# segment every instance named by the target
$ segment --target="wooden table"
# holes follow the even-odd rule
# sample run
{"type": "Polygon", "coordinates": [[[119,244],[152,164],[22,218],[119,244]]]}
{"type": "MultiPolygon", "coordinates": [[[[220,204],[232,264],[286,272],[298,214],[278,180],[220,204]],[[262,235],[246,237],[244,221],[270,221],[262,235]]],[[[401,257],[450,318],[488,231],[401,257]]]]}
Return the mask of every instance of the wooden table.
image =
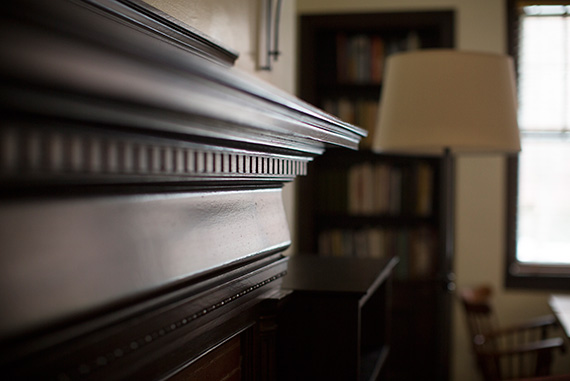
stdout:
{"type": "Polygon", "coordinates": [[[550,307],[563,328],[567,338],[570,339],[570,295],[560,294],[550,296],[549,303],[550,307]]]}

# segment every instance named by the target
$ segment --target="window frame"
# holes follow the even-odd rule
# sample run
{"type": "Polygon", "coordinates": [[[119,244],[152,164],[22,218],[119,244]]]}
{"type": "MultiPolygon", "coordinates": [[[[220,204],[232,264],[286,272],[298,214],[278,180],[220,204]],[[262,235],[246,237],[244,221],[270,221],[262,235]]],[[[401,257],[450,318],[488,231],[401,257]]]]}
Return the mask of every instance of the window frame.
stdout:
{"type": "MultiPolygon", "coordinates": [[[[512,155],[507,158],[506,211],[506,252],[505,275],[505,287],[510,288],[541,289],[558,290],[570,290],[570,266],[543,265],[529,264],[519,262],[516,257],[517,243],[517,217],[518,195],[518,175],[519,159],[518,155],[512,155]]],[[[507,40],[508,52],[514,59],[516,72],[518,78],[518,58],[519,44],[518,37],[520,28],[519,19],[519,10],[521,4],[551,5],[570,4],[568,1],[541,1],[507,0],[507,40]]]]}

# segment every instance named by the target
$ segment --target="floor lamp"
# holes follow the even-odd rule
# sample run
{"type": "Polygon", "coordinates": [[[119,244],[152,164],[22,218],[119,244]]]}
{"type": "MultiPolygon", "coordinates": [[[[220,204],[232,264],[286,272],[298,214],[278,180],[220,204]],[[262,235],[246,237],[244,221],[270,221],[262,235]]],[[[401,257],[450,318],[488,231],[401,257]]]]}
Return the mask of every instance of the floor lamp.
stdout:
{"type": "MultiPolygon", "coordinates": [[[[454,159],[456,154],[465,152],[480,153],[515,153],[521,150],[517,118],[517,106],[513,60],[506,55],[466,52],[451,50],[420,50],[392,55],[387,61],[378,120],[373,137],[373,151],[408,155],[423,154],[443,155],[441,175],[442,230],[440,236],[443,243],[441,257],[447,265],[438,267],[451,270],[454,253],[455,176],[454,159]]],[[[454,288],[453,273],[447,272],[438,275],[450,292],[454,288]]],[[[439,321],[442,326],[448,325],[450,321],[439,321]]],[[[448,300],[446,307],[449,311],[451,305],[448,300]]]]}

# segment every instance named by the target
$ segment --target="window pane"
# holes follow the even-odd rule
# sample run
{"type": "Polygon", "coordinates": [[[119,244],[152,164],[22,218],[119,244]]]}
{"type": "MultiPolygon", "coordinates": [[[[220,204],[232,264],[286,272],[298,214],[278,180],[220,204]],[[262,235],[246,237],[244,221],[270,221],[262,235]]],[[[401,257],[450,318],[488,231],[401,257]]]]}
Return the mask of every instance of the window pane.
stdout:
{"type": "Polygon", "coordinates": [[[567,37],[568,17],[548,16],[550,17],[524,17],[522,27],[522,41],[520,58],[519,97],[520,103],[519,122],[522,130],[560,130],[567,127],[568,111],[566,87],[568,79],[567,70],[567,55],[569,50],[567,37]]]}
{"type": "Polygon", "coordinates": [[[560,15],[565,13],[568,6],[558,5],[536,5],[532,6],[527,6],[523,8],[524,13],[529,16],[550,15],[560,15]]]}
{"type": "Polygon", "coordinates": [[[538,5],[528,6],[529,2],[516,0],[509,3],[509,30],[516,33],[509,33],[509,53],[517,54],[519,98],[519,124],[522,134],[522,151],[518,157],[508,160],[508,197],[516,197],[517,205],[513,205],[511,198],[507,203],[508,212],[506,283],[508,287],[559,289],[570,289],[570,57],[570,6],[545,6],[546,1],[540,1],[538,5]]]}
{"type": "MultiPolygon", "coordinates": [[[[565,83],[565,103],[564,107],[565,113],[565,123],[564,128],[567,132],[570,128],[570,16],[565,16],[565,45],[564,49],[565,55],[564,69],[565,69],[563,76],[564,80],[560,81],[565,83]]],[[[570,11],[570,7],[568,7],[569,12],[570,11]]]]}
{"type": "Polygon", "coordinates": [[[537,262],[570,264],[570,142],[559,139],[522,138],[523,151],[520,155],[519,180],[518,230],[517,259],[522,262],[537,262]]]}

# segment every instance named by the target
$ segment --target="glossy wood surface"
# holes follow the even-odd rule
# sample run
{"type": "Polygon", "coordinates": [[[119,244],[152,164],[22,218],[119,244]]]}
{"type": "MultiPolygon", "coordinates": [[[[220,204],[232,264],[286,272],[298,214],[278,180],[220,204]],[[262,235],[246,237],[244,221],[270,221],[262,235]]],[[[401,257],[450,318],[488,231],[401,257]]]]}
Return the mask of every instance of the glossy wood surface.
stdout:
{"type": "Polygon", "coordinates": [[[70,314],[84,313],[107,303],[116,303],[139,294],[147,294],[183,282],[188,282],[216,268],[235,266],[256,256],[262,256],[284,250],[290,242],[286,220],[281,200],[281,189],[225,192],[206,192],[105,197],[78,197],[71,200],[17,201],[0,204],[0,291],[0,305],[11,306],[0,315],[0,336],[12,334],[43,322],[57,319],[70,314]]]}
{"type": "Polygon", "coordinates": [[[290,258],[289,263],[289,273],[284,280],[283,288],[311,292],[323,292],[352,293],[362,296],[372,291],[389,276],[397,262],[397,258],[383,258],[379,259],[365,258],[354,259],[350,258],[324,258],[306,255],[297,255],[290,258]]]}
{"type": "Polygon", "coordinates": [[[294,291],[291,299],[284,307],[280,317],[279,380],[375,380],[382,372],[390,351],[392,273],[398,262],[398,258],[373,259],[302,256],[293,256],[290,260],[289,270],[283,281],[283,289],[294,291]]]}
{"type": "Polygon", "coordinates": [[[47,379],[80,380],[164,379],[179,373],[238,336],[240,341],[243,380],[269,379],[275,377],[275,310],[263,304],[279,287],[288,265],[281,252],[291,243],[281,196],[282,185],[307,172],[307,163],[329,146],[356,148],[364,132],[230,66],[236,56],[206,36],[136,0],[9,0],[0,16],[0,67],[2,120],[0,130],[0,374],[11,380],[47,379]]]}

